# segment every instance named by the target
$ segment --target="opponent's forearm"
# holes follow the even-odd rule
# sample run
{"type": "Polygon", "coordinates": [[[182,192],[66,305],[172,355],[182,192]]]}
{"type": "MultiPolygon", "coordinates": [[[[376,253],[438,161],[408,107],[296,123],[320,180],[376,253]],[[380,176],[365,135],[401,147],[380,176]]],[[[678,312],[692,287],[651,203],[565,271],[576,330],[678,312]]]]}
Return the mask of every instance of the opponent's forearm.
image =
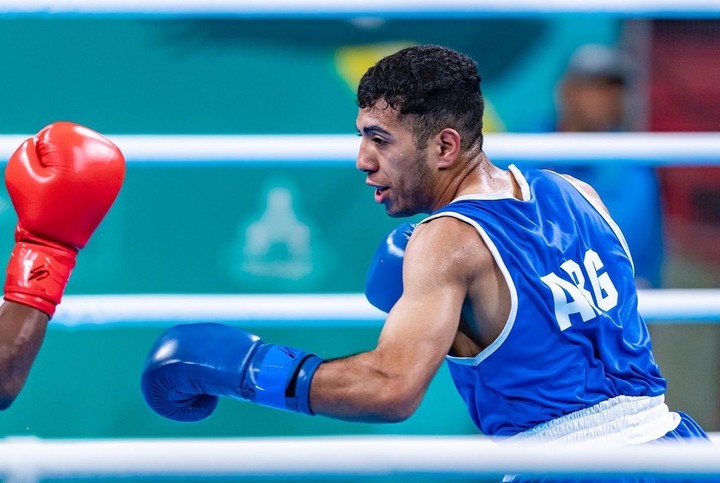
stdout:
{"type": "Polygon", "coordinates": [[[0,410],[8,408],[17,396],[24,385],[31,368],[44,339],[49,319],[48,315],[38,310],[22,304],[7,301],[0,306],[0,410]]]}
{"type": "Polygon", "coordinates": [[[425,383],[413,384],[418,381],[398,371],[388,370],[392,365],[382,360],[382,356],[376,350],[341,359],[329,361],[320,365],[313,378],[310,391],[310,404],[315,413],[339,419],[364,422],[396,422],[406,420],[419,405],[426,388],[425,383]]]}

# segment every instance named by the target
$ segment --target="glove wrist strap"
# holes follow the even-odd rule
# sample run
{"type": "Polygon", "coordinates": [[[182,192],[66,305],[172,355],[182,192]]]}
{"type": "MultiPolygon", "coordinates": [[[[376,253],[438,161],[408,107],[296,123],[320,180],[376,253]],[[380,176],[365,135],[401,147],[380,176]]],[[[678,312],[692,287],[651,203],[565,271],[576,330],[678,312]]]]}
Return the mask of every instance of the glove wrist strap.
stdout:
{"type": "Polygon", "coordinates": [[[313,415],[309,402],[310,384],[314,374],[323,359],[298,349],[272,344],[263,344],[252,357],[251,366],[245,371],[248,375],[243,382],[242,386],[243,392],[247,398],[258,404],[279,409],[313,415]]]}
{"type": "Polygon", "coordinates": [[[5,292],[4,299],[37,308],[52,317],[55,313],[56,305],[60,302],[67,283],[75,264],[77,252],[73,250],[56,244],[52,246],[30,242],[21,241],[16,243],[9,260],[6,279],[4,288],[5,292]]]}

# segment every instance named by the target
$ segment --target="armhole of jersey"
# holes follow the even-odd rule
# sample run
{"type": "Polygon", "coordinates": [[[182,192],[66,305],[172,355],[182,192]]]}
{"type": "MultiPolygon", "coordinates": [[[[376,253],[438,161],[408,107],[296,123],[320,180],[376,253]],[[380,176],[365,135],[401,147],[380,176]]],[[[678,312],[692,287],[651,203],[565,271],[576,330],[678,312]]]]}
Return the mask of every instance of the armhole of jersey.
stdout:
{"type": "Polygon", "coordinates": [[[493,342],[474,357],[458,357],[446,355],[446,358],[456,363],[466,365],[477,365],[496,351],[507,338],[515,322],[517,313],[518,299],[517,291],[513,280],[495,244],[481,226],[475,221],[459,213],[453,212],[442,212],[424,219],[419,223],[424,223],[433,219],[445,216],[453,217],[474,227],[481,237],[490,251],[504,278],[510,292],[511,302],[510,311],[508,317],[501,333],[493,342]]]}
{"type": "Polygon", "coordinates": [[[531,199],[531,195],[530,188],[526,179],[522,172],[513,164],[508,165],[508,170],[512,173],[521,189],[521,195],[523,201],[527,201],[531,199]]]}
{"type": "Polygon", "coordinates": [[[594,199],[587,194],[574,180],[554,171],[549,171],[559,176],[576,189],[580,195],[584,197],[588,202],[600,215],[604,219],[616,236],[624,250],[631,264],[634,275],[635,270],[634,266],[634,262],[625,238],[616,222],[611,217],[609,213],[594,199]]]}

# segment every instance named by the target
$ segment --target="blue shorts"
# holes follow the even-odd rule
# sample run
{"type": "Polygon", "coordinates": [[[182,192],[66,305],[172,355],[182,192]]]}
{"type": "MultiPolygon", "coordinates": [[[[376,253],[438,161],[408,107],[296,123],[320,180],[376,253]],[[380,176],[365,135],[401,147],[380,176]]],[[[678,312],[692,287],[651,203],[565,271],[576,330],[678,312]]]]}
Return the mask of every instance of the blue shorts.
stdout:
{"type": "MultiPolygon", "coordinates": [[[[602,478],[576,479],[578,478],[553,478],[533,477],[523,478],[518,476],[510,480],[514,483],[628,483],[659,483],[664,482],[671,483],[692,483],[696,482],[711,483],[716,483],[720,482],[718,478],[693,479],[661,478],[642,477],[602,478]]],[[[648,444],[671,441],[704,439],[710,441],[709,437],[701,427],[688,415],[682,412],[677,412],[681,418],[679,425],[674,429],[662,437],[648,444]]]]}
{"type": "Polygon", "coordinates": [[[677,428],[669,432],[664,436],[656,441],[662,442],[684,440],[688,439],[693,440],[698,438],[702,439],[711,440],[705,432],[690,416],[683,412],[676,412],[681,416],[681,420],[677,428]]]}

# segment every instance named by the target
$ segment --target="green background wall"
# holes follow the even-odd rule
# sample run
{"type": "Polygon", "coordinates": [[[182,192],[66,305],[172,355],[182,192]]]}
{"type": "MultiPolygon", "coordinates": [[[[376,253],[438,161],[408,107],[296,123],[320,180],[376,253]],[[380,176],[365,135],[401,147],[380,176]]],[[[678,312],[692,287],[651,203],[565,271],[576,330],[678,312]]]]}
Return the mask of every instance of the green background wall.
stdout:
{"type": "MultiPolygon", "coordinates": [[[[373,190],[364,184],[364,176],[349,163],[330,166],[268,168],[259,166],[231,165],[162,167],[129,165],[125,182],[117,201],[86,248],[81,254],[67,290],[68,294],[107,293],[254,293],[359,292],[363,290],[365,269],[379,241],[400,221],[390,219],[373,200],[373,190]]],[[[12,246],[12,229],[17,219],[10,208],[0,213],[0,228],[4,234],[0,248],[8,254],[12,246]]],[[[0,202],[9,208],[10,202],[4,189],[0,194],[0,202]]]]}
{"type": "Polygon", "coordinates": [[[620,21],[601,15],[577,17],[466,19],[400,19],[372,22],[324,19],[289,19],[265,20],[214,18],[52,17],[0,17],[0,61],[5,68],[0,81],[0,133],[33,133],[49,122],[61,119],[77,121],[107,134],[158,133],[232,134],[247,133],[354,133],[355,106],[354,93],[360,74],[379,56],[406,44],[439,43],[465,51],[478,61],[487,99],[493,112],[488,113],[487,123],[513,130],[548,114],[552,109],[552,89],[574,47],[587,42],[614,43],[619,35],[620,21]]]}

